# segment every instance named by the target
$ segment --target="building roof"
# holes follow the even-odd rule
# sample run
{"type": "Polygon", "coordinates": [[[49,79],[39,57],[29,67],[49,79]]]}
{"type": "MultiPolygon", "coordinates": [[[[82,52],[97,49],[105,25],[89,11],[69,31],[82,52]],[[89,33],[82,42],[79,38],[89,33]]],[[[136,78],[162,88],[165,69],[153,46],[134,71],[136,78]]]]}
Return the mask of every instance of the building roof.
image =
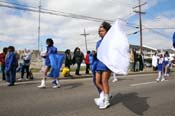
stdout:
{"type": "MultiPolygon", "coordinates": [[[[142,48],[148,50],[150,50],[157,51],[158,49],[148,46],[144,45],[143,44],[142,48]]],[[[130,48],[136,49],[140,49],[140,45],[131,45],[130,43],[130,48]]]]}

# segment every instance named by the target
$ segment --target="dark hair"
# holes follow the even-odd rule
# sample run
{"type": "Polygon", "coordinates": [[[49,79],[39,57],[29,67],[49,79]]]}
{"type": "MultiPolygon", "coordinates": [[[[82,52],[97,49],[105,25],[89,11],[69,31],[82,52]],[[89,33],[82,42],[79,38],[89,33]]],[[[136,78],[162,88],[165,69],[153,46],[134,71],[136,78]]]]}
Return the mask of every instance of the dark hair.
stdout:
{"type": "Polygon", "coordinates": [[[165,56],[169,57],[169,52],[167,50],[164,55],[165,56]]]}
{"type": "Polygon", "coordinates": [[[54,42],[53,42],[52,38],[48,38],[46,41],[46,44],[48,44],[48,46],[53,46],[54,42]]]}
{"type": "Polygon", "coordinates": [[[87,51],[87,54],[90,54],[90,51],[87,51]]]}
{"type": "Polygon", "coordinates": [[[8,49],[9,50],[13,52],[15,51],[15,47],[13,46],[9,46],[8,49]]]}
{"type": "Polygon", "coordinates": [[[68,49],[64,52],[67,54],[70,53],[70,49],[68,49]]]}
{"type": "Polygon", "coordinates": [[[3,53],[5,53],[6,54],[8,50],[8,48],[6,47],[3,48],[3,53]]]}
{"type": "Polygon", "coordinates": [[[76,53],[77,49],[81,50],[79,49],[81,48],[77,47],[74,49],[74,55],[76,53]]]}
{"type": "Polygon", "coordinates": [[[111,24],[107,22],[104,21],[101,25],[100,28],[104,28],[106,31],[107,33],[111,27],[111,24]]]}

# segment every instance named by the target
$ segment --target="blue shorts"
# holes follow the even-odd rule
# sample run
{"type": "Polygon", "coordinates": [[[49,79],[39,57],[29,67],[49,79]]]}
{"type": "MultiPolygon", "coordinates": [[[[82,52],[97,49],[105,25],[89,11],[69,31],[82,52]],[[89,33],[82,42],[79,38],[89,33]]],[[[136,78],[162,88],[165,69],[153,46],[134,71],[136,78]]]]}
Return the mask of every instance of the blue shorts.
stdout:
{"type": "Polygon", "coordinates": [[[108,67],[102,62],[98,60],[97,62],[96,71],[97,72],[99,72],[110,71],[108,67]]]}

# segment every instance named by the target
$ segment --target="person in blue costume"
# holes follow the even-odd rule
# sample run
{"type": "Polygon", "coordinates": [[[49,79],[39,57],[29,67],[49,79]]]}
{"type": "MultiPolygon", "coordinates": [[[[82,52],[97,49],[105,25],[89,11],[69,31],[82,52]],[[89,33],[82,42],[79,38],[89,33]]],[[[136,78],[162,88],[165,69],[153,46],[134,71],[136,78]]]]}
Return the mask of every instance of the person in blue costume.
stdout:
{"type": "Polygon", "coordinates": [[[161,81],[165,81],[164,74],[163,76],[163,71],[164,59],[162,54],[160,54],[160,57],[158,59],[158,76],[156,80],[157,82],[161,81]]]}
{"type": "Polygon", "coordinates": [[[44,72],[43,70],[44,75],[43,79],[41,81],[41,85],[37,86],[40,88],[45,88],[46,86],[46,79],[47,77],[51,77],[53,78],[52,85],[53,88],[57,88],[60,87],[60,83],[58,79],[59,75],[59,72],[64,59],[64,55],[58,55],[57,52],[57,48],[53,46],[54,44],[53,40],[50,38],[49,37],[46,41],[47,47],[47,52],[43,55],[41,56],[45,59],[44,66],[45,64],[44,72]],[[51,70],[49,74],[46,73],[48,73],[51,68],[51,70]]]}
{"type": "MultiPolygon", "coordinates": [[[[110,77],[111,72],[108,68],[104,63],[97,59],[96,70],[95,78],[97,87],[99,88],[101,92],[100,91],[100,96],[99,98],[95,98],[94,100],[96,104],[99,108],[100,109],[106,109],[109,105],[110,107],[109,98],[109,85],[108,81],[110,77]]],[[[109,23],[105,22],[103,22],[99,28],[99,32],[100,40],[96,43],[97,55],[98,53],[98,48],[100,45],[104,37],[108,31],[111,27],[111,25],[109,23]]]]}
{"type": "Polygon", "coordinates": [[[101,91],[96,84],[96,80],[95,75],[96,71],[97,57],[96,51],[93,50],[89,55],[90,67],[93,77],[93,82],[97,89],[99,94],[101,93],[101,91]]]}
{"type": "Polygon", "coordinates": [[[18,60],[17,62],[16,54],[13,52],[15,52],[15,48],[13,46],[9,46],[8,48],[8,52],[6,56],[5,64],[5,68],[6,78],[7,83],[9,83],[8,86],[14,86],[16,79],[16,69],[18,65],[18,60]]]}

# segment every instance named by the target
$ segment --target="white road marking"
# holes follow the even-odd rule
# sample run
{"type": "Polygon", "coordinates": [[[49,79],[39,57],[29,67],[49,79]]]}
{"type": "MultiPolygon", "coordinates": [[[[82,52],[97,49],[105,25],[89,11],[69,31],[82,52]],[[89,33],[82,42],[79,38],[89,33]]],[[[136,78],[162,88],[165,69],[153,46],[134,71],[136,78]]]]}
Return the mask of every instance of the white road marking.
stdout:
{"type": "MultiPolygon", "coordinates": [[[[133,84],[129,85],[133,87],[136,86],[145,85],[149,84],[158,83],[157,81],[152,81],[150,82],[141,83],[133,84]]],[[[164,80],[167,81],[169,80],[164,80]]],[[[160,82],[161,82],[161,81],[160,80],[160,82]]]]}

